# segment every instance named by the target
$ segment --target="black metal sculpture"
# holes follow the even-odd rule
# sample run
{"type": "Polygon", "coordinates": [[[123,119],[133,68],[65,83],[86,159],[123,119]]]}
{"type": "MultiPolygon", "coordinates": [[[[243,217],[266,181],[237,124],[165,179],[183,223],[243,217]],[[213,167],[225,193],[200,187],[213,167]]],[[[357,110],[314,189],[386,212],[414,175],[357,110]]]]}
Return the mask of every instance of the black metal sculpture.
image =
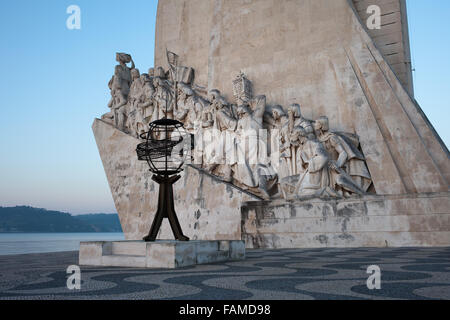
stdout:
{"type": "MultiPolygon", "coordinates": [[[[191,138],[184,129],[181,122],[167,118],[167,107],[168,103],[166,103],[166,110],[164,119],[157,120],[149,124],[149,131],[141,135],[141,139],[147,140],[137,146],[137,150],[138,159],[147,162],[153,175],[152,180],[159,184],[159,191],[158,208],[149,233],[144,239],[146,242],[155,241],[162,222],[164,218],[168,218],[175,238],[180,241],[189,241],[188,237],[184,236],[175,211],[173,191],[173,185],[182,177],[178,174],[183,171],[182,167],[191,145],[187,138],[191,138]]],[[[177,89],[176,64],[172,69],[173,88],[174,94],[175,109],[176,111],[177,93],[177,89]]],[[[176,60],[177,56],[173,53],[171,58],[176,60]]],[[[168,54],[169,64],[172,65],[168,54]]]]}
{"type": "Polygon", "coordinates": [[[137,146],[138,159],[147,162],[153,175],[152,180],[159,184],[159,191],[158,208],[149,233],[144,239],[146,241],[155,241],[162,222],[164,218],[168,218],[174,235],[177,240],[184,241],[189,241],[188,237],[184,236],[175,211],[173,191],[173,185],[182,177],[178,174],[183,171],[182,167],[185,159],[187,146],[185,139],[187,136],[184,131],[182,123],[178,121],[169,119],[163,119],[151,122],[149,131],[140,137],[147,141],[137,146]]]}

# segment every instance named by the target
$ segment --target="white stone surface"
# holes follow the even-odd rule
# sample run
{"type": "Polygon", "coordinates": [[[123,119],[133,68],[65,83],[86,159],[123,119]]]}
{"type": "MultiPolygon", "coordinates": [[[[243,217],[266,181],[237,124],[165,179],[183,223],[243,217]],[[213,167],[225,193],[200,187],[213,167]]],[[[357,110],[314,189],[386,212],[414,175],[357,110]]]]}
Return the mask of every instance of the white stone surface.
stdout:
{"type": "Polygon", "coordinates": [[[80,244],[79,261],[79,265],[94,266],[135,267],[142,268],[164,268],[171,269],[193,265],[245,259],[245,243],[242,241],[227,241],[223,240],[213,241],[190,241],[186,242],[161,240],[155,242],[133,241],[99,242],[83,242],[80,244]]]}
{"type": "MultiPolygon", "coordinates": [[[[410,96],[400,80],[390,64],[398,54],[389,57],[382,55],[394,52],[379,51],[380,44],[371,37],[399,33],[406,22],[399,18],[394,21],[388,16],[382,16],[383,26],[376,34],[369,34],[364,23],[358,14],[368,3],[382,5],[383,14],[391,12],[385,5],[399,1],[358,1],[356,13],[350,0],[264,0],[258,1],[238,0],[234,1],[216,0],[159,0],[156,31],[155,66],[166,66],[166,48],[183,56],[183,64],[193,67],[196,72],[196,83],[209,89],[218,88],[226,99],[233,100],[233,87],[231,81],[241,69],[253,83],[253,93],[267,95],[267,104],[287,106],[293,103],[300,103],[304,118],[315,119],[324,115],[328,116],[333,131],[351,132],[358,135],[377,194],[411,194],[449,191],[450,164],[448,151],[414,99],[410,96]]],[[[402,42],[406,45],[407,39],[399,38],[385,43],[402,42]]],[[[400,59],[394,63],[402,63],[409,59],[400,59]]]]}
{"type": "MultiPolygon", "coordinates": [[[[118,130],[111,125],[97,118],[93,125],[93,129],[100,155],[123,230],[127,240],[142,240],[148,233],[157,209],[158,185],[151,179],[152,175],[146,162],[138,160],[135,150],[139,140],[118,130]]],[[[192,240],[241,240],[240,219],[241,203],[246,201],[257,200],[258,198],[189,166],[185,166],[181,180],[174,184],[174,193],[175,209],[184,233],[192,240]]],[[[158,238],[169,239],[173,237],[169,224],[165,218],[158,238]]]]}
{"type": "Polygon", "coordinates": [[[376,196],[367,196],[359,198],[341,200],[331,199],[327,200],[315,199],[307,201],[277,202],[251,202],[243,204],[242,215],[242,232],[248,248],[353,247],[391,247],[414,246],[450,246],[450,201],[449,192],[422,195],[376,196]]]}

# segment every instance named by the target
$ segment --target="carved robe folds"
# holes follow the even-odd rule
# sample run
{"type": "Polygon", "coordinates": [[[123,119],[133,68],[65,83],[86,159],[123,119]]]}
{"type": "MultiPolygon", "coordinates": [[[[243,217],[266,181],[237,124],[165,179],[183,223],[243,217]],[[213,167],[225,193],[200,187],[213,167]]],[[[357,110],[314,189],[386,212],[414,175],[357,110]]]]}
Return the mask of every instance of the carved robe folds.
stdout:
{"type": "MultiPolygon", "coordinates": [[[[359,140],[357,136],[351,134],[339,132],[337,133],[327,132],[319,137],[319,141],[323,143],[326,149],[333,159],[339,163],[340,153],[336,150],[342,150],[346,156],[344,160],[345,164],[343,168],[353,181],[363,192],[367,192],[372,182],[370,174],[365,163],[365,156],[358,150],[359,140]]],[[[333,181],[331,183],[333,188],[333,181]]],[[[337,181],[335,185],[338,185],[337,181]]],[[[333,174],[331,173],[333,179],[333,174]]]]}
{"type": "Polygon", "coordinates": [[[301,195],[321,195],[329,186],[328,163],[330,159],[327,152],[321,143],[316,140],[308,140],[304,144],[298,160],[301,165],[306,169],[304,173],[299,175],[300,179],[298,183],[298,190],[301,195]]]}

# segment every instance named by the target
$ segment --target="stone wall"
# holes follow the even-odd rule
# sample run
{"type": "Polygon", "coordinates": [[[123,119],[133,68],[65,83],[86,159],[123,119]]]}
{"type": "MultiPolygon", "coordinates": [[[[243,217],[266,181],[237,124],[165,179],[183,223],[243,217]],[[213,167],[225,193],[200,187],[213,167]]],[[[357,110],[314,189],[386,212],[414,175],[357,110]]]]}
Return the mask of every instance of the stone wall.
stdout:
{"type": "Polygon", "coordinates": [[[308,248],[321,247],[389,247],[412,246],[448,246],[450,242],[450,198],[448,193],[439,193],[435,194],[402,196],[366,196],[362,198],[343,200],[313,200],[306,202],[250,202],[243,204],[242,213],[242,232],[248,248],[297,248],[304,247],[308,248]]]}

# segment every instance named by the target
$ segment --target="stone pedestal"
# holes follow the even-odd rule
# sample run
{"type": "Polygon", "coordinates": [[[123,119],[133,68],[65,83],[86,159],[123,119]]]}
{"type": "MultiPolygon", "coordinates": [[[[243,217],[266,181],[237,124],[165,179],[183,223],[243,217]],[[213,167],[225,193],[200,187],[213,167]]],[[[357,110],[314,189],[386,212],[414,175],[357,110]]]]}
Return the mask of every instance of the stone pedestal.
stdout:
{"type": "Polygon", "coordinates": [[[133,241],[99,242],[83,242],[80,244],[79,259],[79,264],[86,266],[103,266],[126,267],[151,268],[176,268],[194,265],[235,260],[241,260],[245,259],[245,243],[242,241],[190,241],[186,242],[161,240],[155,242],[133,241]]]}

